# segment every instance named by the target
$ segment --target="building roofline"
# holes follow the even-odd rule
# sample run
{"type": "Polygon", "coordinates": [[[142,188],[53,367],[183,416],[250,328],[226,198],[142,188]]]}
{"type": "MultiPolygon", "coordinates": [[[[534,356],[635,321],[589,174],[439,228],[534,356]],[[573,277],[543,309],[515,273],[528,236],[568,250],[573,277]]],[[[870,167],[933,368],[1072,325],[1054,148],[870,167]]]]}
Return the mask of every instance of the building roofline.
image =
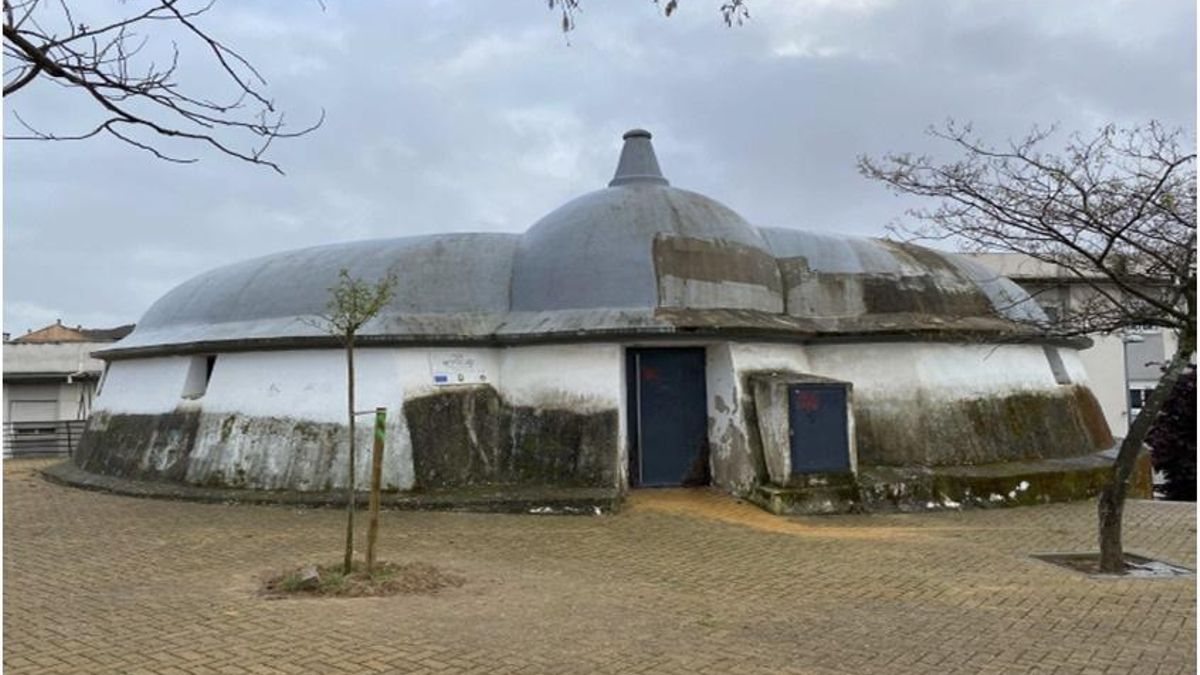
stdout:
{"type": "MultiPolygon", "coordinates": [[[[359,347],[460,348],[466,347],[489,348],[535,345],[638,340],[643,339],[683,341],[710,340],[739,340],[799,344],[833,344],[913,341],[943,343],[1020,344],[1060,346],[1082,349],[1092,346],[1091,338],[1053,336],[1037,333],[1031,330],[1007,330],[964,328],[895,329],[855,332],[819,332],[799,333],[791,329],[767,330],[761,328],[661,326],[638,329],[589,330],[585,333],[558,333],[474,336],[450,335],[388,336],[358,336],[355,343],[359,347]]],[[[206,341],[112,349],[91,353],[94,358],[111,361],[160,356],[179,356],[235,352],[343,348],[340,338],[333,336],[298,336],[206,341]]]]}

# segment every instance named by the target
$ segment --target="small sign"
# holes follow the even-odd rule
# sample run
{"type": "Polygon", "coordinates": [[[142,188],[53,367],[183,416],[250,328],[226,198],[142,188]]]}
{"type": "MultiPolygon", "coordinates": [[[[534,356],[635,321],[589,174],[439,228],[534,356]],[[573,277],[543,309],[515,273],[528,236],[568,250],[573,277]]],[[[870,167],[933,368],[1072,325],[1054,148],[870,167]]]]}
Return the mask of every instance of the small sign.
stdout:
{"type": "Polygon", "coordinates": [[[430,358],[431,375],[433,383],[438,386],[488,383],[489,379],[483,360],[476,355],[468,352],[433,353],[430,358]]]}

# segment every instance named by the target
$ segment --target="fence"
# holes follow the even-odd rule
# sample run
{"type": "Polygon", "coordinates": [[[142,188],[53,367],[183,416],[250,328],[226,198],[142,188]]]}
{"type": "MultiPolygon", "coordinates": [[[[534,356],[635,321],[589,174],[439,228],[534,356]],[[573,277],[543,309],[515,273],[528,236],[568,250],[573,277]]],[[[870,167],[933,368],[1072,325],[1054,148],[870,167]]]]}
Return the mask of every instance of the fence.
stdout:
{"type": "Polygon", "coordinates": [[[8,458],[29,457],[70,454],[76,446],[87,424],[86,420],[64,420],[62,421],[30,422],[8,422],[3,425],[3,457],[8,458]]]}

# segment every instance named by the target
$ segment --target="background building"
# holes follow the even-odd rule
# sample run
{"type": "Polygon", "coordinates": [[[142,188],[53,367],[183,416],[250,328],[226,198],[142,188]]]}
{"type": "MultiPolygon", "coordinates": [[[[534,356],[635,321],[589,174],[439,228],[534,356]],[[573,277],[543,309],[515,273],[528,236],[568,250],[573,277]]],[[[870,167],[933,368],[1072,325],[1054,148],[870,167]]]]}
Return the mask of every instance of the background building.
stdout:
{"type": "Polygon", "coordinates": [[[4,456],[69,452],[80,437],[103,372],[104,362],[90,356],[91,352],[108,346],[131,332],[132,324],[111,329],[89,329],[65,326],[60,321],[12,340],[5,333],[3,348],[3,386],[4,456]]]}

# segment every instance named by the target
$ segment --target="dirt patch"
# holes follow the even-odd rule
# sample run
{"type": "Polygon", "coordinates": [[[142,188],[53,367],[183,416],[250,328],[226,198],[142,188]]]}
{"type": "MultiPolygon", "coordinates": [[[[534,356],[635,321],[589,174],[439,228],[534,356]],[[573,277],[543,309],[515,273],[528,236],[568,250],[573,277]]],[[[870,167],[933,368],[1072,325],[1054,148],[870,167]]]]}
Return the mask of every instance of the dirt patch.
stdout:
{"type": "Polygon", "coordinates": [[[826,515],[819,524],[814,520],[791,519],[773,515],[752,504],[715,490],[690,488],[692,489],[649,489],[631,491],[626,502],[628,512],[649,511],[672,515],[706,519],[718,522],[750,528],[757,531],[798,536],[845,540],[881,540],[892,541],[925,538],[927,533],[918,529],[898,527],[894,524],[876,527],[830,525],[836,520],[826,515]]]}
{"type": "Polygon", "coordinates": [[[343,574],[341,564],[307,566],[270,576],[263,585],[262,592],[269,598],[304,597],[383,597],[404,594],[435,594],[445,589],[462,586],[467,580],[458,575],[444,571],[431,564],[422,562],[400,563],[379,562],[371,575],[367,574],[362,563],[355,562],[349,575],[343,574]]]}

